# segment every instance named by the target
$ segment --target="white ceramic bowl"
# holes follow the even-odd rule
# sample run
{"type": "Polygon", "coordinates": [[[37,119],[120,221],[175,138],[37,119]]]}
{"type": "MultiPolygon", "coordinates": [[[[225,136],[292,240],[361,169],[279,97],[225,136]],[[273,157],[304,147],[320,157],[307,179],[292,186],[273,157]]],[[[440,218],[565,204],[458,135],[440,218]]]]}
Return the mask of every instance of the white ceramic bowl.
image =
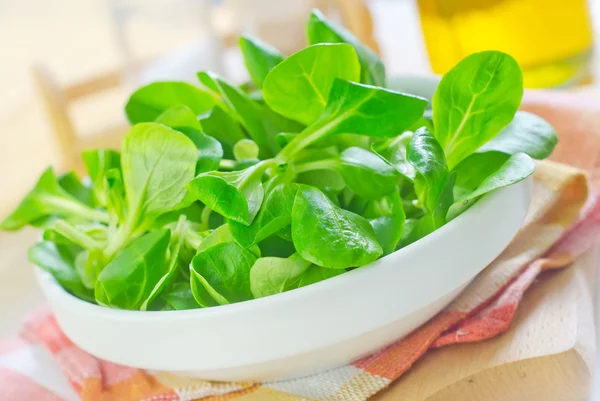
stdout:
{"type": "Polygon", "coordinates": [[[530,179],[485,196],[466,212],[428,236],[369,265],[319,283],[270,297],[218,307],[183,311],[145,312],[109,309],[84,302],[67,293],[47,272],[37,269],[39,283],[65,334],[76,344],[93,355],[114,362],[140,368],[169,371],[214,380],[269,380],[302,375],[335,367],[367,355],[397,340],[428,320],[445,307],[473,278],[503,250],[517,232],[525,217],[530,201],[530,179]]]}

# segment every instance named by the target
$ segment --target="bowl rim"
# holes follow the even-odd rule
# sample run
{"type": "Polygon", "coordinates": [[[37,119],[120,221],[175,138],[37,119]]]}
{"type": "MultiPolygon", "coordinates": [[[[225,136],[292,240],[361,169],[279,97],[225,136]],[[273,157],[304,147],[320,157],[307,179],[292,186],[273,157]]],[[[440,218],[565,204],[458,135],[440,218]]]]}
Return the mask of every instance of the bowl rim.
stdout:
{"type": "Polygon", "coordinates": [[[263,306],[280,301],[292,301],[297,298],[308,298],[312,292],[325,290],[329,286],[343,285],[343,280],[356,279],[362,275],[369,274],[371,270],[376,269],[382,270],[395,267],[391,264],[386,262],[404,252],[418,248],[426,249],[440,237],[460,226],[463,220],[485,208],[503,191],[515,185],[530,185],[531,176],[524,180],[483,195],[477,202],[458,216],[441,227],[424,237],[402,248],[380,258],[368,264],[328,279],[303,287],[264,297],[233,303],[211,307],[184,310],[148,311],[121,309],[94,304],[81,299],[65,290],[50,273],[35,265],[35,270],[41,285],[44,287],[44,292],[51,291],[65,303],[69,303],[71,308],[76,308],[83,312],[98,313],[114,319],[159,319],[168,316],[172,318],[209,317],[215,315],[223,315],[247,312],[254,308],[263,306]]]}

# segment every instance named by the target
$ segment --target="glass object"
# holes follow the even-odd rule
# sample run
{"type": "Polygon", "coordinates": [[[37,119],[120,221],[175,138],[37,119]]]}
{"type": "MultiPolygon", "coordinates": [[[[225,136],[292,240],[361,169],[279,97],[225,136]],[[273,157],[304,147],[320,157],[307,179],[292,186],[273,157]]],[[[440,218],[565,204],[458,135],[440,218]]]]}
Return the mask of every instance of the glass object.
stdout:
{"type": "Polygon", "coordinates": [[[464,57],[472,53],[485,50],[499,50],[511,54],[519,63],[524,73],[524,85],[530,88],[541,88],[569,86],[581,83],[589,78],[589,74],[593,45],[592,25],[586,0],[418,0],[422,28],[432,68],[435,73],[443,74],[464,57]]]}

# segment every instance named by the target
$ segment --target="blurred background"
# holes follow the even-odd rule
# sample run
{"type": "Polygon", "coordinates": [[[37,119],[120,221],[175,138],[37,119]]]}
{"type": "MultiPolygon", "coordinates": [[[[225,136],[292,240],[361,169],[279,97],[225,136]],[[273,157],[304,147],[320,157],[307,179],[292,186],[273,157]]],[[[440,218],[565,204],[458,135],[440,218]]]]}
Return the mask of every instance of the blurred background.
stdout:
{"type": "MultiPolygon", "coordinates": [[[[598,90],[600,79],[600,58],[593,55],[600,47],[600,0],[364,0],[0,0],[0,47],[2,54],[0,65],[0,216],[5,216],[33,184],[42,170],[51,164],[60,172],[81,168],[79,153],[84,148],[107,147],[117,143],[127,128],[123,108],[128,96],[136,87],[154,80],[185,80],[194,82],[197,70],[213,70],[241,84],[246,78],[237,46],[237,37],[244,32],[259,37],[286,53],[291,53],[305,45],[304,26],[310,10],[317,6],[329,17],[341,22],[363,41],[380,53],[388,69],[388,75],[443,73],[468,54],[485,49],[502,50],[514,56],[524,69],[526,87],[539,88],[598,90]]],[[[36,236],[31,229],[14,235],[0,234],[0,284],[10,272],[10,284],[2,287],[5,299],[23,299],[19,307],[4,308],[2,316],[17,317],[39,300],[23,250],[36,236]]],[[[9,329],[0,325],[0,335],[9,329]]]]}
{"type": "Polygon", "coordinates": [[[40,172],[50,163],[60,170],[78,168],[80,148],[116,144],[126,127],[122,109],[129,93],[141,84],[160,79],[194,80],[198,70],[214,70],[237,82],[245,79],[236,39],[243,31],[260,37],[286,53],[293,52],[304,45],[304,24],[311,8],[319,7],[329,16],[342,22],[358,36],[381,53],[391,74],[443,73],[463,57],[475,51],[493,49],[506,51],[517,59],[525,71],[525,84],[530,87],[566,87],[590,83],[597,68],[593,58],[594,38],[600,31],[600,1],[570,0],[200,0],[0,0],[0,47],[2,51],[0,82],[0,125],[4,133],[0,136],[0,214],[6,214],[34,182],[40,172]]]}

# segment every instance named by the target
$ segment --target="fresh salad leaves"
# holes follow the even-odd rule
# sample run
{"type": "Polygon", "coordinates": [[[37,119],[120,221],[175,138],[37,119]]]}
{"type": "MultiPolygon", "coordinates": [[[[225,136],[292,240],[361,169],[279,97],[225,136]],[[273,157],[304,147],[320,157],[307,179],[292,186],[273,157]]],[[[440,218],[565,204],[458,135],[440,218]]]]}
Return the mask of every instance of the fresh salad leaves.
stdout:
{"type": "Polygon", "coordinates": [[[250,271],[250,283],[252,295],[257,298],[278,294],[293,289],[298,288],[342,274],[344,270],[330,269],[324,268],[313,264],[303,259],[297,254],[293,254],[287,258],[273,257],[266,257],[257,259],[250,271]]]}
{"type": "Polygon", "coordinates": [[[257,258],[253,253],[233,242],[223,242],[198,253],[194,258],[190,266],[192,292],[195,299],[202,307],[221,305],[248,300],[253,298],[250,288],[250,281],[249,277],[250,271],[257,258]]]}
{"type": "Polygon", "coordinates": [[[500,133],[513,119],[520,104],[523,93],[523,81],[521,69],[513,58],[504,53],[493,51],[485,51],[467,56],[443,77],[432,100],[433,110],[434,135],[444,150],[450,168],[454,168],[457,164],[500,133]]]}
{"type": "Polygon", "coordinates": [[[125,107],[126,114],[130,122],[134,124],[153,121],[161,114],[172,106],[184,105],[190,108],[197,115],[209,111],[216,103],[215,97],[210,93],[203,91],[197,87],[188,83],[182,82],[155,82],[139,89],[133,93],[125,107]]]}
{"type": "Polygon", "coordinates": [[[355,134],[381,138],[394,136],[408,128],[421,117],[427,105],[427,100],[419,97],[400,93],[387,89],[360,84],[335,78],[330,91],[327,105],[319,118],[299,134],[292,139],[278,155],[278,159],[287,163],[296,153],[318,141],[337,134],[355,134]]]}
{"type": "Polygon", "coordinates": [[[188,187],[192,194],[211,209],[227,218],[249,226],[261,207],[264,195],[264,191],[262,183],[262,176],[272,163],[268,161],[263,161],[243,170],[223,172],[219,171],[200,174],[188,183],[188,187]]]}
{"type": "Polygon", "coordinates": [[[41,176],[35,186],[25,197],[14,211],[0,223],[0,227],[4,230],[11,231],[17,230],[27,225],[49,217],[69,217],[75,219],[82,219],[104,223],[108,223],[108,215],[106,211],[94,209],[79,200],[60,186],[54,173],[52,168],[48,168],[41,176]]]}
{"type": "Polygon", "coordinates": [[[354,47],[359,58],[361,66],[361,82],[366,84],[380,86],[385,86],[386,76],[385,67],[382,61],[378,57],[375,52],[359,41],[354,35],[344,28],[326,19],[324,15],[318,10],[313,10],[307,24],[307,33],[309,44],[324,43],[348,43],[354,47]]]}
{"type": "Polygon", "coordinates": [[[75,269],[75,255],[78,253],[76,247],[68,246],[58,243],[48,241],[44,241],[36,244],[31,247],[28,252],[28,257],[31,262],[48,272],[55,278],[60,285],[72,294],[82,299],[90,301],[94,300],[93,292],[84,286],[81,278],[75,269]]]}
{"type": "Polygon", "coordinates": [[[284,60],[285,56],[268,44],[263,42],[259,39],[247,36],[242,36],[239,41],[240,51],[241,49],[244,59],[245,65],[253,82],[258,88],[262,88],[265,79],[267,75],[273,68],[284,60]]]}
{"type": "Polygon", "coordinates": [[[552,126],[539,116],[523,111],[518,111],[515,115],[514,119],[495,137],[478,149],[477,153],[493,152],[494,151],[510,155],[520,153],[524,153],[535,159],[539,160],[544,159],[550,155],[554,149],[557,143],[557,136],[552,126]]]}
{"type": "Polygon", "coordinates": [[[285,59],[269,72],[265,79],[263,86],[263,93],[265,101],[273,110],[289,118],[308,125],[317,120],[327,105],[329,94],[335,78],[351,81],[358,81],[360,74],[360,65],[354,48],[347,44],[331,44],[327,43],[309,46],[285,59]]]}
{"type": "Polygon", "coordinates": [[[65,290],[84,301],[112,308],[169,311],[219,306],[278,294],[323,281],[370,263],[424,237],[455,218],[488,193],[523,180],[535,171],[534,159],[549,157],[558,139],[552,127],[540,117],[518,110],[523,91],[521,71],[512,56],[491,50],[468,56],[443,77],[427,111],[428,99],[386,88],[385,67],[377,55],[349,32],[313,10],[306,27],[309,46],[287,57],[267,44],[247,36],[238,42],[252,82],[238,86],[210,71],[198,72],[199,86],[182,82],[156,82],[136,90],[124,109],[133,126],[125,136],[120,151],[105,149],[85,151],[83,157],[88,177],[82,180],[72,172],[57,177],[49,167],[13,212],[0,223],[1,230],[15,231],[29,224],[42,230],[41,240],[29,249],[29,260],[52,275],[65,290]]]}
{"type": "MultiPolygon", "coordinates": [[[[407,158],[417,172],[414,182],[414,189],[419,203],[432,218],[438,206],[440,198],[448,182],[449,175],[450,175],[443,150],[435,138],[431,135],[427,129],[423,127],[416,131],[408,145],[407,154],[407,158]]],[[[444,223],[445,215],[437,215],[437,220],[434,225],[439,226],[444,223]]]]}
{"type": "Polygon", "coordinates": [[[134,241],[127,247],[110,263],[106,266],[98,276],[95,286],[95,298],[99,304],[111,307],[116,307],[124,309],[140,309],[144,303],[149,302],[155,285],[166,273],[169,266],[167,254],[170,237],[170,230],[161,230],[146,234],[134,241]]]}
{"type": "Polygon", "coordinates": [[[372,227],[366,219],[356,214],[336,206],[326,195],[316,188],[312,187],[301,186],[294,200],[291,225],[293,242],[300,256],[320,266],[337,269],[343,269],[349,267],[363,266],[377,259],[383,252],[372,227]]]}

